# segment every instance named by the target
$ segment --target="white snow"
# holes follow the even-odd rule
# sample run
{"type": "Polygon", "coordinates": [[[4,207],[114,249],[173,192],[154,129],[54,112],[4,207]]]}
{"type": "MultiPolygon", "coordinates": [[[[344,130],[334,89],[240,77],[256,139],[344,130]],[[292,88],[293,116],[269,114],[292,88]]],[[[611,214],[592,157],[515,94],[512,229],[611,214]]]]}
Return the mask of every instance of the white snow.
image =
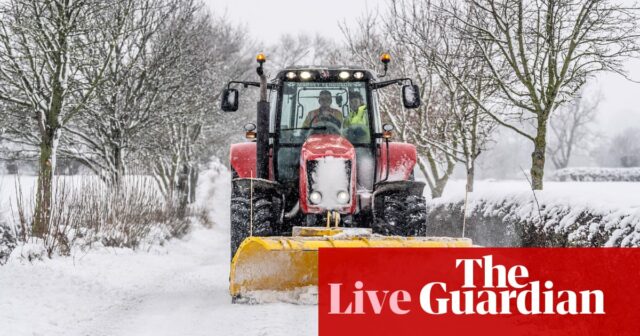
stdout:
{"type": "MultiPolygon", "coordinates": [[[[228,293],[229,259],[228,251],[229,173],[214,166],[201,174],[202,184],[198,186],[199,206],[206,208],[213,223],[213,229],[198,227],[183,239],[171,241],[164,246],[155,246],[149,251],[133,251],[126,249],[100,248],[88,252],[74,251],[72,257],[57,257],[29,263],[19,257],[26,252],[32,252],[32,246],[25,246],[13,252],[10,262],[0,268],[0,334],[7,335],[212,335],[317,335],[317,306],[283,303],[281,293],[260,293],[259,305],[231,305],[228,293]]],[[[537,193],[542,202],[566,203],[599,209],[623,209],[627,212],[640,210],[640,196],[638,184],[609,182],[545,182],[545,191],[537,193]]],[[[532,193],[527,182],[523,181],[479,181],[470,199],[531,198],[532,193]]],[[[10,216],[8,201],[13,194],[14,177],[0,177],[0,212],[10,216]]],[[[451,181],[442,199],[436,202],[459,201],[464,195],[464,181],[451,181]]],[[[295,299],[313,298],[314,290],[305,289],[292,294],[295,299]]],[[[21,177],[23,188],[28,190],[33,184],[34,177],[21,177]]]]}
{"type": "MultiPolygon", "coordinates": [[[[566,233],[570,243],[580,246],[590,245],[594,240],[605,239],[604,246],[640,246],[640,194],[637,182],[545,182],[543,191],[536,191],[535,196],[528,183],[524,181],[480,181],[475,184],[475,192],[469,194],[467,212],[482,211],[485,216],[493,216],[504,212],[520,221],[536,223],[542,217],[545,221],[538,224],[545,232],[566,233]],[[586,220],[585,216],[598,219],[581,227],[579,219],[586,220]]],[[[436,200],[431,200],[432,204],[453,203],[460,204],[464,199],[464,181],[451,181],[442,197],[436,200]]]]}
{"type": "MultiPolygon", "coordinates": [[[[614,209],[640,209],[640,183],[628,182],[554,182],[544,181],[544,191],[536,191],[536,196],[541,203],[562,203],[605,210],[614,209]]],[[[518,199],[527,200],[533,200],[533,193],[530,186],[526,180],[503,180],[499,181],[484,180],[475,182],[474,192],[469,194],[470,201],[481,199],[486,200],[518,199]]],[[[465,186],[466,180],[452,180],[447,184],[443,197],[432,201],[439,202],[449,202],[464,199],[465,186]]],[[[425,196],[430,198],[429,191],[425,189],[425,196]]]]}
{"type": "Polygon", "coordinates": [[[287,291],[267,291],[269,290],[251,291],[243,292],[243,301],[252,304],[281,303],[289,303],[299,305],[317,305],[318,301],[318,286],[306,286],[287,291]]]}
{"type": "Polygon", "coordinates": [[[363,237],[368,237],[372,236],[372,229],[366,228],[342,228],[343,231],[339,233],[332,236],[330,237],[333,239],[345,239],[363,237]]]}
{"type": "Polygon", "coordinates": [[[587,181],[598,182],[596,181],[607,182],[615,181],[624,182],[640,182],[640,168],[614,168],[592,167],[571,167],[569,168],[560,169],[549,174],[549,179],[555,181],[587,181]]]}
{"type": "MultiPolygon", "coordinates": [[[[267,295],[261,305],[232,304],[228,292],[229,260],[228,204],[229,200],[229,175],[227,171],[203,171],[197,196],[208,197],[200,204],[208,209],[214,229],[198,227],[183,239],[171,241],[164,246],[157,246],[148,251],[133,251],[126,249],[102,248],[85,253],[75,250],[72,257],[59,257],[31,263],[18,259],[19,251],[15,251],[8,263],[0,268],[0,335],[136,335],[313,335],[317,334],[317,306],[270,302],[267,295]],[[224,176],[211,183],[219,174],[224,176]]],[[[4,188],[13,179],[2,179],[0,203],[10,197],[4,188]]]]}
{"type": "Polygon", "coordinates": [[[226,229],[196,229],[184,240],[173,241],[166,246],[147,253],[120,249],[93,251],[85,255],[78,254],[71,258],[59,258],[31,264],[12,261],[0,269],[0,322],[2,334],[11,335],[260,335],[278,335],[285,332],[289,335],[313,335],[317,333],[317,307],[282,303],[255,305],[231,305],[228,293],[228,237],[226,229]]]}

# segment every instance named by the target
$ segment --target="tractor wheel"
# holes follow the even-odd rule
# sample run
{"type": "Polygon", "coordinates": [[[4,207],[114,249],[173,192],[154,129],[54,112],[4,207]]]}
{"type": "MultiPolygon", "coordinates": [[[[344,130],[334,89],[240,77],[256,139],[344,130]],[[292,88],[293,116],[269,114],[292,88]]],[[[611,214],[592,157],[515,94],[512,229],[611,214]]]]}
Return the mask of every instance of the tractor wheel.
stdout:
{"type": "Polygon", "coordinates": [[[426,199],[422,196],[412,196],[407,197],[405,204],[404,222],[406,230],[404,236],[421,236],[425,232],[426,226],[427,213],[426,206],[426,199]]]}
{"type": "Polygon", "coordinates": [[[382,211],[376,215],[373,228],[374,233],[385,235],[412,236],[417,235],[424,230],[426,215],[426,204],[423,196],[390,195],[385,197],[382,211]]]}
{"type": "Polygon", "coordinates": [[[252,210],[250,200],[242,197],[232,197],[231,202],[230,244],[231,250],[231,259],[234,255],[239,246],[245,239],[251,235],[256,236],[268,236],[273,235],[273,230],[275,222],[274,205],[270,197],[264,197],[254,198],[253,203],[253,208],[252,210]],[[251,211],[253,210],[253,218],[251,218],[251,211]]]}
{"type": "Polygon", "coordinates": [[[394,195],[384,196],[384,202],[381,211],[378,210],[374,221],[373,232],[379,234],[390,236],[391,235],[400,235],[399,229],[402,224],[402,216],[404,209],[403,199],[394,195]]]}

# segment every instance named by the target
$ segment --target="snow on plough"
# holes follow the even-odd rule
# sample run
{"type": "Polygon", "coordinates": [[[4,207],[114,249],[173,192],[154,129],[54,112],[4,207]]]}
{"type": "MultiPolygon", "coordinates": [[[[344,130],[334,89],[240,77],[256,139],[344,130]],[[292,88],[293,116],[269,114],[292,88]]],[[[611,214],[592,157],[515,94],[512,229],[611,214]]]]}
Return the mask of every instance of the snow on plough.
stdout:
{"type": "Polygon", "coordinates": [[[469,239],[425,237],[426,207],[423,191],[425,183],[414,180],[413,170],[416,163],[416,148],[410,144],[389,141],[393,135],[393,126],[382,123],[377,97],[377,90],[393,85],[400,85],[404,108],[410,109],[420,107],[419,88],[408,78],[380,81],[386,74],[390,56],[384,53],[381,58],[384,70],[380,76],[361,67],[345,66],[296,66],[279,71],[273,80],[268,83],[263,67],[266,58],[260,53],[257,58],[260,82],[230,81],[222,94],[221,109],[227,112],[238,111],[239,93],[235,85],[260,87],[260,100],[257,105],[257,123],[244,125],[248,142],[231,145],[230,156],[232,174],[231,217],[231,254],[230,293],[234,302],[242,302],[255,291],[288,291],[317,284],[318,248],[347,247],[465,247],[473,245],[469,239]]]}

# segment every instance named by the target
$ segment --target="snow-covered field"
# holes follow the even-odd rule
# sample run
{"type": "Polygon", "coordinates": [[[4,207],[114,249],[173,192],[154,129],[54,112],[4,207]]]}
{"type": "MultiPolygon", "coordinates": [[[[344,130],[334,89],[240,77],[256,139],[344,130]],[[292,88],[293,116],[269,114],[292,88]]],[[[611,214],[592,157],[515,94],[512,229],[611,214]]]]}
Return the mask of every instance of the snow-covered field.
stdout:
{"type": "MultiPolygon", "coordinates": [[[[204,182],[198,189],[198,199],[208,201],[209,214],[214,223],[213,229],[198,227],[183,239],[171,241],[164,246],[156,246],[147,251],[102,248],[88,252],[75,251],[72,257],[26,263],[17,259],[18,250],[7,265],[0,266],[0,335],[295,335],[315,335],[317,331],[317,306],[276,303],[257,305],[232,305],[227,292],[229,263],[228,252],[228,173],[207,171],[202,176],[204,182]]],[[[624,208],[628,211],[640,211],[640,183],[604,183],[546,182],[546,190],[538,195],[548,201],[563,202],[598,208],[624,208]]],[[[507,194],[517,197],[532,197],[527,181],[479,181],[470,199],[503,197],[507,194]]],[[[13,192],[14,178],[0,178],[0,213],[9,214],[9,201],[13,192]]],[[[452,181],[441,201],[457,201],[463,197],[464,181],[452,181]]],[[[30,183],[30,178],[24,178],[26,186],[30,183]]]]}

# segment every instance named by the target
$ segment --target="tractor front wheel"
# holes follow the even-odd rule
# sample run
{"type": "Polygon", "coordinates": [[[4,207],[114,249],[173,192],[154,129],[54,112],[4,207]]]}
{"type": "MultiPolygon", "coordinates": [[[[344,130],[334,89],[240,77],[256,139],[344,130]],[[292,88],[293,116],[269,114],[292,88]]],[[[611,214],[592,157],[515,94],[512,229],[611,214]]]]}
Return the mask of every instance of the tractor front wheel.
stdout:
{"type": "Polygon", "coordinates": [[[424,197],[421,196],[397,194],[399,195],[390,195],[384,196],[383,208],[376,211],[373,228],[374,233],[385,235],[415,236],[424,231],[426,224],[426,202],[424,197]]]}

